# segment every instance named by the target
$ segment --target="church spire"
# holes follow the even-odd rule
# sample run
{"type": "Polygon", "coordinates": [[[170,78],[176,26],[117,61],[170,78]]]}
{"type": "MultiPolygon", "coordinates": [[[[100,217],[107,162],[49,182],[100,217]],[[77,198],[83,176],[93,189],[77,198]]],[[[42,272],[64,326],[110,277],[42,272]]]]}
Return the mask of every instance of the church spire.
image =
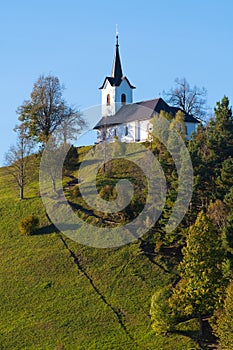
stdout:
{"type": "Polygon", "coordinates": [[[116,50],[113,64],[112,71],[112,76],[115,80],[116,82],[120,82],[123,76],[122,68],[121,63],[119,51],[118,33],[117,31],[116,36],[116,50]]]}

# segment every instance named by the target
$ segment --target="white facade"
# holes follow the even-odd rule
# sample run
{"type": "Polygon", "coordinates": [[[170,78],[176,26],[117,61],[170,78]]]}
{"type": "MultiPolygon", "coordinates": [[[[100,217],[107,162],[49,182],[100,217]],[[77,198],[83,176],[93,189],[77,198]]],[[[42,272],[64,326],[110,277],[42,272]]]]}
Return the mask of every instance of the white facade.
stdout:
{"type": "Polygon", "coordinates": [[[196,131],[197,127],[197,124],[189,122],[184,123],[186,124],[186,136],[188,140],[191,138],[191,134],[196,131]]]}
{"type": "MultiPolygon", "coordinates": [[[[104,140],[108,142],[114,142],[115,136],[122,142],[143,142],[148,141],[149,135],[152,131],[152,127],[151,120],[149,119],[147,120],[138,120],[120,124],[118,125],[108,126],[101,128],[97,130],[97,142],[100,142],[104,140]]],[[[192,134],[196,129],[198,124],[193,123],[189,122],[186,122],[186,136],[188,141],[192,134]]]]}
{"type": "Polygon", "coordinates": [[[132,89],[125,78],[124,80],[124,77],[119,86],[112,86],[108,80],[106,79],[105,83],[102,89],[102,115],[103,117],[110,116],[114,115],[120,108],[123,104],[133,103],[133,96],[132,89]]]}
{"type": "Polygon", "coordinates": [[[148,140],[148,133],[152,130],[150,120],[145,120],[141,121],[134,121],[118,125],[108,126],[105,129],[104,127],[98,130],[97,131],[97,142],[101,142],[104,139],[109,142],[114,142],[114,138],[116,137],[122,142],[143,142],[147,140],[148,140]]]}

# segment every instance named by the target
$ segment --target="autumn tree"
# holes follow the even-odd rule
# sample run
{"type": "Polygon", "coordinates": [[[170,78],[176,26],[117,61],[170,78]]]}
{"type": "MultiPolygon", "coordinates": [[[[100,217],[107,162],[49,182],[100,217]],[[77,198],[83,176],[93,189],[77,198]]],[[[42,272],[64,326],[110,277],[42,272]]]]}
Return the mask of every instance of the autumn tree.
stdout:
{"type": "Polygon", "coordinates": [[[31,153],[33,148],[33,144],[31,140],[27,136],[27,130],[24,124],[19,125],[21,126],[17,126],[14,130],[17,134],[17,138],[16,145],[11,146],[5,156],[5,163],[9,166],[8,170],[13,177],[16,183],[19,188],[20,193],[19,194],[20,199],[24,199],[24,188],[29,178],[29,157],[28,157],[31,153]]]}
{"type": "Polygon", "coordinates": [[[224,259],[224,255],[220,239],[217,234],[216,229],[209,218],[202,212],[198,216],[194,225],[189,228],[187,239],[187,245],[183,249],[183,259],[179,266],[180,275],[181,279],[173,290],[173,294],[170,299],[170,305],[182,316],[198,317],[200,326],[200,335],[203,336],[203,317],[212,314],[214,310],[219,304],[222,294],[222,289],[224,285],[224,280],[222,270],[222,264],[224,259]]]}
{"type": "Polygon", "coordinates": [[[179,108],[184,112],[192,115],[197,118],[201,120],[205,118],[206,114],[206,98],[207,92],[205,88],[198,88],[197,86],[191,87],[185,78],[181,79],[175,78],[175,87],[170,89],[167,93],[164,93],[166,99],[168,103],[175,107],[179,108]]]}
{"type": "MultiPolygon", "coordinates": [[[[50,75],[44,76],[42,74],[34,84],[29,100],[27,100],[16,110],[19,116],[19,120],[28,128],[29,136],[33,136],[35,140],[43,144],[47,142],[50,136],[60,125],[66,121],[72,121],[73,119],[77,120],[76,125],[82,126],[83,120],[78,112],[75,108],[69,106],[63,97],[63,92],[64,88],[59,81],[58,77],[50,75]]],[[[64,139],[66,140],[70,137],[69,133],[65,133],[64,139]]]]}

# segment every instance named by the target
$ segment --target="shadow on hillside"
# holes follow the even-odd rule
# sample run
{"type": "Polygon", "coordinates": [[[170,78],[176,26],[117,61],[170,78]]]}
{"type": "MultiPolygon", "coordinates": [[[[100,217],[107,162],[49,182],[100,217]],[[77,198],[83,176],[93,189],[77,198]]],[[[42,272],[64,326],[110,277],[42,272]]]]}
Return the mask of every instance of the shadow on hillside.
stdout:
{"type": "Polygon", "coordinates": [[[40,228],[35,231],[34,235],[44,235],[49,234],[56,233],[60,232],[58,230],[55,226],[56,225],[51,224],[50,225],[43,227],[40,228]]]}

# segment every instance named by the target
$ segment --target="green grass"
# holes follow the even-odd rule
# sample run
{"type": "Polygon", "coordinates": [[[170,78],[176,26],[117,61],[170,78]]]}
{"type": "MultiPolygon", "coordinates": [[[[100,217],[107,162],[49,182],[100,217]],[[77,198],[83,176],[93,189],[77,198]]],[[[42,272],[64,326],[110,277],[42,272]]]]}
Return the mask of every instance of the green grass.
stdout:
{"type": "Polygon", "coordinates": [[[0,278],[0,349],[15,350],[25,349],[36,350],[52,350],[64,348],[69,350],[84,349],[116,350],[133,349],[162,349],[199,349],[198,344],[185,335],[171,334],[167,336],[155,336],[152,330],[149,313],[151,297],[154,291],[167,283],[171,278],[171,274],[166,272],[157,264],[150,261],[142,252],[140,248],[140,241],[119,248],[111,249],[97,249],[83,246],[70,240],[54,230],[47,219],[46,214],[38,194],[38,184],[35,179],[27,188],[25,192],[27,199],[20,201],[17,197],[18,193],[6,169],[2,168],[0,172],[0,257],[1,261],[0,278]],[[39,216],[40,228],[33,236],[21,236],[18,229],[18,223],[21,218],[31,214],[39,216]]]}

